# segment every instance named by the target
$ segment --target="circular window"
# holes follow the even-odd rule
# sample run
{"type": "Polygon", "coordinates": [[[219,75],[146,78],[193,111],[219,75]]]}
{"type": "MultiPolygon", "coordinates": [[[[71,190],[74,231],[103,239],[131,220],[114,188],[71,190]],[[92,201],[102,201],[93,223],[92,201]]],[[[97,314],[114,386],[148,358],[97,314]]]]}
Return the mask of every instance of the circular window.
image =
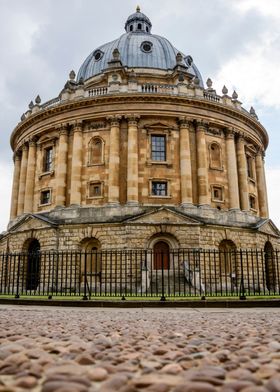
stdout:
{"type": "Polygon", "coordinates": [[[148,41],[144,41],[141,45],[141,50],[146,53],[148,53],[152,51],[152,47],[153,45],[152,43],[148,41]]]}
{"type": "Polygon", "coordinates": [[[96,50],[93,55],[95,60],[95,61],[99,61],[102,57],[104,53],[100,50],[96,50]]]}

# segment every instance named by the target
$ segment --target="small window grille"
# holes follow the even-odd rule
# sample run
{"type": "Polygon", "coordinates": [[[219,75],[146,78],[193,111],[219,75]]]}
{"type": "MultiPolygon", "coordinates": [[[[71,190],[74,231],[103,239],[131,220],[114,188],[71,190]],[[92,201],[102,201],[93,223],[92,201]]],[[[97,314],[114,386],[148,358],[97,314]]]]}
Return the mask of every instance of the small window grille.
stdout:
{"type": "Polygon", "coordinates": [[[152,184],[152,195],[157,196],[167,196],[167,182],[165,181],[153,181],[152,184]]]}

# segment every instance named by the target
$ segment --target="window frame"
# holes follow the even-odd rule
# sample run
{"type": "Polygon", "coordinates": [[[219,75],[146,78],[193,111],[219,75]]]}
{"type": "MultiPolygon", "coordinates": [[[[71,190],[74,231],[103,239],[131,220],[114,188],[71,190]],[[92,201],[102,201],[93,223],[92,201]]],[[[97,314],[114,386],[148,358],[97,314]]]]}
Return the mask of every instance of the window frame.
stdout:
{"type": "Polygon", "coordinates": [[[93,181],[89,181],[87,184],[87,199],[100,199],[104,198],[104,183],[103,181],[95,180],[93,181]],[[91,197],[90,190],[90,189],[93,184],[93,186],[100,185],[100,195],[92,196],[91,197]]]}
{"type": "Polygon", "coordinates": [[[223,164],[222,153],[222,146],[217,141],[213,140],[214,141],[209,142],[208,146],[209,158],[209,168],[213,170],[217,170],[222,171],[224,170],[223,164]],[[219,150],[219,165],[217,165],[213,164],[212,154],[211,152],[211,148],[213,145],[217,146],[219,150]]]}
{"type": "Polygon", "coordinates": [[[153,128],[152,126],[150,127],[146,126],[148,127],[145,127],[147,134],[147,159],[146,161],[148,166],[153,165],[165,165],[169,167],[172,167],[172,162],[171,164],[170,157],[172,156],[171,151],[171,141],[170,137],[171,133],[171,129],[162,127],[157,127],[153,128]],[[152,136],[165,136],[165,161],[156,161],[152,159],[152,136]]]}
{"type": "Polygon", "coordinates": [[[249,200],[249,207],[250,211],[257,212],[258,210],[257,199],[256,195],[255,195],[251,193],[250,192],[248,196],[249,200]],[[251,204],[251,200],[253,199],[254,201],[254,205],[252,208],[251,204]]]}
{"type": "Polygon", "coordinates": [[[171,192],[171,180],[166,178],[150,178],[149,181],[149,198],[164,199],[169,199],[172,197],[171,192]],[[155,183],[165,183],[166,185],[166,194],[164,195],[159,195],[153,194],[153,184],[155,183]]]}
{"type": "Polygon", "coordinates": [[[42,188],[44,189],[40,189],[39,206],[39,207],[43,207],[52,205],[52,188],[42,188]],[[42,197],[43,193],[47,193],[45,192],[49,192],[49,202],[45,203],[42,203],[42,197]]]}
{"type": "Polygon", "coordinates": [[[210,185],[211,191],[211,201],[217,203],[225,203],[224,186],[220,184],[212,184],[210,185]],[[220,190],[221,192],[221,199],[217,199],[214,194],[215,190],[220,190]]]}

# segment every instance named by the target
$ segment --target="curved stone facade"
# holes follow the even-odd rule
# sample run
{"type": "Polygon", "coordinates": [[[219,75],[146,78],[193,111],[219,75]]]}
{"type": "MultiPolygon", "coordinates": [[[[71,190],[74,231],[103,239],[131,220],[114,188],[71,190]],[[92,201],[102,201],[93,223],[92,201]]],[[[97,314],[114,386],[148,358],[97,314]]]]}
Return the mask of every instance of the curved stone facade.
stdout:
{"type": "Polygon", "coordinates": [[[241,105],[235,92],[231,97],[224,87],[222,95],[218,95],[208,79],[206,88],[202,87],[200,79],[194,75],[182,60],[182,55],[178,52],[174,69],[132,68],[123,65],[120,50],[112,48],[111,58],[103,72],[86,80],[76,80],[73,71],[59,96],[42,105],[39,97],[31,104],[12,134],[11,139],[15,165],[9,228],[0,241],[1,250],[22,250],[29,238],[36,238],[43,249],[78,249],[88,239],[97,239],[101,248],[144,248],[152,246],[154,236],[165,239],[171,247],[217,248],[222,240],[232,240],[236,247],[264,247],[267,240],[275,246],[279,243],[279,232],[269,219],[263,157],[268,143],[267,132],[260,123],[253,109],[249,113],[241,105]]]}

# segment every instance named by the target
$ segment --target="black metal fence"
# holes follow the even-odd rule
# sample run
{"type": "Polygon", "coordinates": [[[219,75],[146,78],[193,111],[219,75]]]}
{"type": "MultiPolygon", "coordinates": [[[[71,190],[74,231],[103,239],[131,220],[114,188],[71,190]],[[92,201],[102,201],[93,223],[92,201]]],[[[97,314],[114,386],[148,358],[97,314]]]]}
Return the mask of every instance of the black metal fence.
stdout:
{"type": "Polygon", "coordinates": [[[46,296],[50,298],[54,296],[77,296],[87,300],[93,297],[159,297],[163,300],[167,297],[220,297],[237,296],[244,299],[248,296],[280,295],[280,268],[278,251],[244,250],[225,251],[193,249],[178,249],[167,252],[154,252],[150,250],[115,250],[86,252],[70,251],[41,251],[30,253],[0,253],[0,295],[13,295],[18,298],[22,296],[46,296]]]}

